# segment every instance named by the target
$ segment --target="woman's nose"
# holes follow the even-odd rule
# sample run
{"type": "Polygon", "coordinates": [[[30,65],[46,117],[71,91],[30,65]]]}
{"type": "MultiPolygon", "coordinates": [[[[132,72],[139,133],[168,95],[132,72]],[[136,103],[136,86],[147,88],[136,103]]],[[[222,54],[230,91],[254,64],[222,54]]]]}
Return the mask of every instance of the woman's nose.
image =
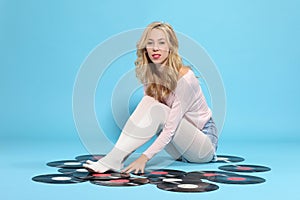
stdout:
{"type": "Polygon", "coordinates": [[[159,48],[157,44],[154,44],[153,47],[154,52],[155,51],[159,50],[159,48]]]}

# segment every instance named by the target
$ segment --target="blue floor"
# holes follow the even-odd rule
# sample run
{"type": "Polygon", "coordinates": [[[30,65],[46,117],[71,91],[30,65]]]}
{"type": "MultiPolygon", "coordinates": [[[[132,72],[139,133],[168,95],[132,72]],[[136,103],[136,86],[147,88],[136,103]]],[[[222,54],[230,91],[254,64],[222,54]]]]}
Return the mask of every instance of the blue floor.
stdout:
{"type": "MultiPolygon", "coordinates": [[[[300,194],[298,190],[298,181],[300,177],[298,170],[300,164],[298,152],[299,152],[299,141],[293,139],[287,140],[274,139],[273,141],[249,139],[236,139],[234,140],[226,139],[224,135],[220,140],[219,154],[223,154],[241,156],[245,158],[244,164],[255,164],[269,166],[272,170],[268,172],[252,173],[250,175],[258,176],[266,179],[266,183],[250,185],[239,185],[217,184],[220,188],[216,191],[204,193],[177,193],[160,190],[151,184],[135,187],[106,187],[93,185],[88,182],[66,185],[59,185],[38,183],[31,180],[33,176],[44,174],[57,173],[57,168],[47,167],[46,163],[54,160],[71,159],[78,155],[87,154],[87,152],[75,133],[74,138],[58,138],[36,139],[32,138],[22,139],[11,139],[7,138],[1,140],[1,195],[1,199],[38,199],[49,200],[66,198],[71,199],[115,199],[119,198],[132,199],[162,199],[166,200],[171,199],[204,199],[208,200],[213,199],[241,199],[245,200],[250,199],[300,199],[300,194]]],[[[224,165],[224,163],[194,164],[190,164],[179,162],[174,162],[169,168],[187,171],[204,170],[217,170],[218,166],[224,165]]]]}

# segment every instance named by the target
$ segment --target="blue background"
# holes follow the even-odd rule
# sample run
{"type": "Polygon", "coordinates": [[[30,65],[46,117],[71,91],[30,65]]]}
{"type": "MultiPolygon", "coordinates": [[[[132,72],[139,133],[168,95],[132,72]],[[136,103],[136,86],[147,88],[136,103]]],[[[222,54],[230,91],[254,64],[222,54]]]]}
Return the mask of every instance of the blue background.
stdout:
{"type": "MultiPolygon", "coordinates": [[[[233,191],[246,192],[257,192],[257,197],[266,196],[280,197],[281,192],[288,191],[284,196],[296,197],[292,184],[300,176],[292,173],[300,163],[297,159],[300,141],[299,119],[300,107],[299,61],[300,29],[300,2],[296,0],[248,1],[231,0],[227,1],[95,1],[73,1],[69,0],[35,1],[0,0],[0,7],[0,95],[0,152],[5,164],[1,164],[2,171],[7,170],[1,183],[5,189],[15,189],[17,183],[12,182],[10,174],[18,175],[23,188],[18,187],[19,193],[4,193],[4,197],[33,199],[29,191],[37,191],[37,198],[47,193],[49,198],[59,194],[68,196],[71,191],[78,199],[85,196],[76,189],[81,186],[52,186],[32,183],[30,178],[36,174],[50,172],[42,165],[52,159],[64,159],[86,152],[79,140],[73,120],[72,107],[72,97],[73,87],[79,67],[92,49],[111,36],[127,30],[144,27],[153,21],[164,21],[170,23],[174,29],[191,37],[204,47],[217,65],[223,80],[227,96],[227,109],[225,125],[220,140],[220,152],[232,154],[241,154],[252,162],[270,165],[274,170],[265,176],[269,180],[263,185],[246,187],[221,186],[225,188],[214,193],[200,194],[208,198],[212,198],[231,195],[233,191]],[[277,194],[270,191],[283,189],[277,194]]],[[[114,189],[108,188],[105,194],[117,195],[113,191],[120,190],[126,194],[138,191],[134,189],[114,189]]],[[[158,196],[164,194],[171,199],[175,194],[153,190],[158,196]]],[[[89,192],[101,191],[87,184],[83,186],[89,192]]],[[[193,194],[189,197],[177,193],[175,198],[200,198],[193,194]]],[[[139,190],[147,193],[148,186],[139,190]]]]}

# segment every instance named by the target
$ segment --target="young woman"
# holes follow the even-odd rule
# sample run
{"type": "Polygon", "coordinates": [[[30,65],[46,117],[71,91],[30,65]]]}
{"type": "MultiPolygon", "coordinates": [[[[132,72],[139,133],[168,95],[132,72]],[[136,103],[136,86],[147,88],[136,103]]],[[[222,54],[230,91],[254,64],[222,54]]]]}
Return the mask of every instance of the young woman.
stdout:
{"type": "Polygon", "coordinates": [[[132,172],[137,173],[143,173],[147,162],[157,153],[164,149],[175,159],[181,158],[190,162],[200,163],[212,161],[217,147],[218,136],[215,124],[212,119],[212,113],[206,102],[198,81],[191,69],[183,64],[182,60],[178,53],[178,40],[172,27],[167,23],[154,22],[147,27],[137,45],[136,76],[144,86],[144,96],[139,104],[126,123],[114,148],[104,157],[97,162],[87,161],[84,167],[95,172],[102,173],[110,169],[117,170],[128,173],[132,172]],[[127,157],[138,148],[152,138],[156,133],[158,136],[152,145],[136,160],[123,169],[123,164],[127,157]]]}

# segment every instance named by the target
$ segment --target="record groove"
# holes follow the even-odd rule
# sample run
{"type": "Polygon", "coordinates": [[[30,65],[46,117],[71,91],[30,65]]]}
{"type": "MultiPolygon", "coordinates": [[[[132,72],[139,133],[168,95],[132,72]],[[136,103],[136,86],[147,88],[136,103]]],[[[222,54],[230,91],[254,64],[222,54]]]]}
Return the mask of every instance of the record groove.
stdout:
{"type": "Polygon", "coordinates": [[[47,163],[48,166],[62,168],[67,168],[71,169],[82,168],[83,163],[77,160],[61,160],[57,161],[54,161],[47,163]]]}
{"type": "Polygon", "coordinates": [[[177,192],[207,192],[217,190],[219,187],[217,185],[205,182],[203,182],[200,180],[198,180],[185,178],[181,180],[171,181],[167,181],[167,179],[164,179],[161,183],[157,184],[157,188],[168,191],[177,192]]]}
{"type": "Polygon", "coordinates": [[[186,177],[190,178],[191,177],[195,178],[204,179],[214,182],[218,183],[233,184],[256,184],[265,182],[265,179],[264,179],[260,177],[246,175],[242,175],[234,173],[225,172],[219,171],[194,171],[196,172],[191,172],[187,173],[186,177]]]}
{"type": "Polygon", "coordinates": [[[62,169],[58,169],[58,172],[65,174],[72,174],[76,172],[85,173],[83,172],[88,172],[88,170],[84,168],[71,169],[69,168],[60,168],[62,169]]]}
{"type": "Polygon", "coordinates": [[[46,174],[44,175],[39,175],[32,178],[33,181],[44,183],[59,184],[70,184],[84,182],[84,180],[81,180],[74,177],[70,175],[66,174],[46,174]]]}
{"type": "Polygon", "coordinates": [[[272,170],[268,167],[256,165],[223,165],[225,166],[221,166],[218,168],[225,171],[238,172],[264,172],[272,170]]]}
{"type": "Polygon", "coordinates": [[[168,178],[180,178],[184,177],[184,176],[186,172],[178,170],[162,169],[158,169],[160,170],[155,170],[146,172],[143,176],[147,177],[148,178],[150,183],[152,184],[156,184],[161,183],[163,179],[168,178]]]}

